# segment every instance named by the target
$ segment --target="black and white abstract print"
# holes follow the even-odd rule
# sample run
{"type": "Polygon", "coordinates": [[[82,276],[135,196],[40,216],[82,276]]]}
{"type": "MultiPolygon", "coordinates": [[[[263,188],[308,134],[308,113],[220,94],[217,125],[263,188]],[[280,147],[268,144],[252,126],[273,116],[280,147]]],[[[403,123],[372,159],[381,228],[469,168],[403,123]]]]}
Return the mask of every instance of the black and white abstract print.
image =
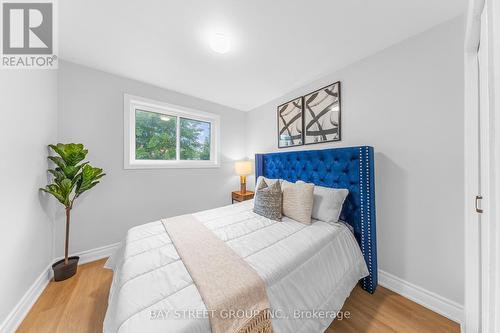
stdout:
{"type": "Polygon", "coordinates": [[[304,138],[305,144],[321,143],[325,142],[341,140],[340,107],[340,82],[335,83],[304,96],[304,114],[305,134],[304,138]]]}
{"type": "Polygon", "coordinates": [[[303,120],[302,116],[303,112],[303,101],[302,96],[293,100],[279,106],[277,110],[278,118],[278,147],[280,148],[296,146],[303,144],[303,120]]]}

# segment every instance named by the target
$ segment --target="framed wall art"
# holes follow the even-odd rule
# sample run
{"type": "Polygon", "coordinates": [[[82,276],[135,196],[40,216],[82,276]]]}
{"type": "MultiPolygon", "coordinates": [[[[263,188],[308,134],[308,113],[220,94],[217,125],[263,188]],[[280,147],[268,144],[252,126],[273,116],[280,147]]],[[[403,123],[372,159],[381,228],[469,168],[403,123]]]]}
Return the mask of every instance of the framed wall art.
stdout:
{"type": "Polygon", "coordinates": [[[277,107],[278,127],[278,148],[298,146],[303,144],[303,100],[301,96],[277,107]]]}
{"type": "Polygon", "coordinates": [[[337,141],[341,141],[341,96],[340,81],[317,90],[303,97],[304,119],[304,144],[311,144],[337,141]]]}

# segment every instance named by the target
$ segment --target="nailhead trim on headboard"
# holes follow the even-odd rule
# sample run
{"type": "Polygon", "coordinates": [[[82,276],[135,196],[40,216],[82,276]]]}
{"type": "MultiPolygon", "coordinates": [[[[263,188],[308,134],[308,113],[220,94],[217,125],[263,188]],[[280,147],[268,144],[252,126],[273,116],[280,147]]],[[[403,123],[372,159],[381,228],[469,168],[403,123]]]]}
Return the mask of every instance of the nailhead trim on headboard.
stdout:
{"type": "Polygon", "coordinates": [[[361,280],[361,287],[371,293],[375,291],[377,284],[376,221],[375,206],[374,169],[374,152],[372,147],[366,146],[356,147],[301,151],[291,151],[278,153],[256,154],[255,158],[256,168],[255,166],[256,178],[261,175],[270,178],[279,178],[294,182],[298,180],[315,183],[317,185],[338,188],[348,188],[350,193],[345,202],[341,214],[341,218],[352,226],[367,265],[370,275],[361,280]]]}

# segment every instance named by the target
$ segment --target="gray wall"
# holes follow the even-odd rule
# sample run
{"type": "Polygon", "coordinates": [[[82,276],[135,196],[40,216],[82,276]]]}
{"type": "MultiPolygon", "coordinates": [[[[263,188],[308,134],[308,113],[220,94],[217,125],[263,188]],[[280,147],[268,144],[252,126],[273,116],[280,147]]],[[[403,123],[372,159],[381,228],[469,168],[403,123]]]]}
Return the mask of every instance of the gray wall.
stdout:
{"type": "Polygon", "coordinates": [[[0,246],[2,253],[0,257],[0,330],[2,330],[2,323],[38,277],[45,271],[52,260],[54,207],[52,199],[38,191],[38,187],[44,187],[47,183],[48,153],[47,144],[55,141],[57,133],[57,72],[48,70],[2,70],[0,76],[0,108],[3,118],[0,122],[1,148],[2,161],[0,171],[0,246]]]}
{"type": "Polygon", "coordinates": [[[284,102],[338,80],[342,81],[342,142],[313,145],[293,149],[314,149],[358,145],[371,145],[375,147],[378,258],[380,269],[463,305],[464,272],[463,159],[463,109],[464,105],[463,52],[464,19],[457,18],[338,71],[249,112],[246,119],[247,155],[277,150],[276,106],[284,102]]]}
{"type": "MultiPolygon", "coordinates": [[[[71,233],[71,251],[76,252],[91,249],[120,241],[131,227],[162,218],[230,204],[230,192],[239,187],[239,180],[233,170],[233,161],[245,157],[244,126],[245,113],[192,97],[67,62],[61,62],[59,72],[59,95],[58,99],[59,115],[58,126],[60,142],[81,142],[89,148],[88,160],[94,165],[104,168],[107,174],[100,184],[85,194],[75,203],[71,233]],[[126,93],[219,114],[221,118],[221,167],[209,169],[175,169],[123,170],[123,95],[126,93]]],[[[56,255],[63,255],[63,211],[59,210],[57,222],[56,255]]]]}

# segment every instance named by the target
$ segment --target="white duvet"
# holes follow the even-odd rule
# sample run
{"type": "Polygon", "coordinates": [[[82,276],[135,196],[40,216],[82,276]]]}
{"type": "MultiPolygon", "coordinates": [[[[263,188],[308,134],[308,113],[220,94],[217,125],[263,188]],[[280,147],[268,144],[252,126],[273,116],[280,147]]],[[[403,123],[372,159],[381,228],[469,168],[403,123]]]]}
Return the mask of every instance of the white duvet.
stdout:
{"type": "MultiPolygon", "coordinates": [[[[284,217],[282,222],[275,222],[252,212],[253,202],[247,201],[242,203],[196,213],[195,217],[202,222],[254,268],[266,283],[268,296],[274,316],[272,322],[275,333],[321,333],[328,327],[359,279],[369,274],[357,242],[347,227],[341,224],[332,224],[316,221],[310,225],[305,225],[284,217]]],[[[116,332],[207,333],[211,331],[206,309],[198,291],[160,221],[156,221],[130,229],[119,250],[108,260],[107,267],[113,269],[114,273],[104,325],[104,332],[116,332]]]]}

